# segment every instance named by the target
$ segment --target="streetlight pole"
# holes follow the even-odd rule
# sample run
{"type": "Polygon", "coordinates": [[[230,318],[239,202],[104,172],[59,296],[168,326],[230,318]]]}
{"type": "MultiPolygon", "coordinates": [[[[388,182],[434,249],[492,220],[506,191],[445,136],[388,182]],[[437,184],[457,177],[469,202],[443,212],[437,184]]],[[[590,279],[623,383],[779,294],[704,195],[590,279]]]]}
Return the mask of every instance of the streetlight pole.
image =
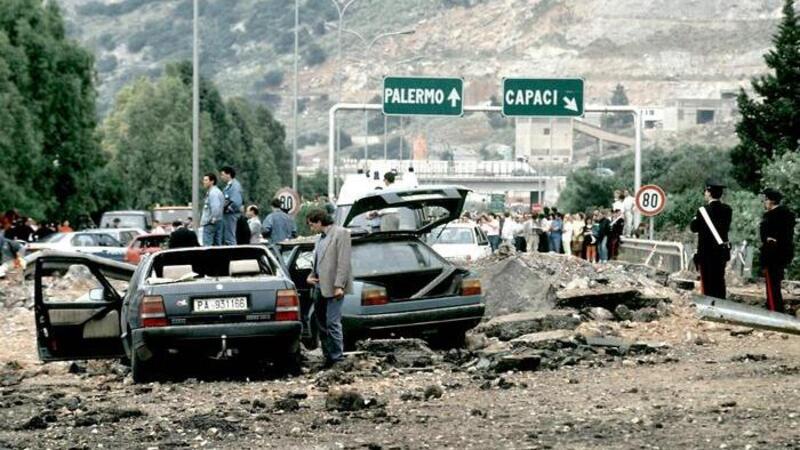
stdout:
{"type": "MultiPolygon", "coordinates": [[[[382,39],[395,36],[413,34],[415,33],[415,29],[409,29],[383,33],[376,36],[371,40],[369,41],[362,35],[354,30],[346,29],[339,29],[339,32],[346,32],[356,37],[366,46],[362,58],[362,63],[365,67],[366,81],[366,85],[369,86],[369,75],[366,69],[366,64],[370,54],[370,52],[375,43],[382,39]]],[[[364,127],[365,131],[364,142],[364,156],[365,164],[368,159],[368,139],[369,135],[368,116],[368,110],[364,109],[364,127]]],[[[384,160],[386,157],[387,149],[385,139],[384,140],[384,160]]],[[[384,133],[386,128],[386,118],[384,115],[384,133]]],[[[366,96],[369,94],[367,92],[364,103],[367,102],[366,96]]]]}
{"type": "Polygon", "coordinates": [[[297,166],[298,158],[297,152],[298,138],[298,81],[299,73],[298,69],[299,31],[299,0],[295,0],[295,13],[294,36],[294,84],[293,88],[294,92],[293,117],[293,141],[292,164],[292,189],[297,190],[298,188],[297,166]]]}
{"type": "Polygon", "coordinates": [[[199,26],[198,19],[198,0],[193,0],[193,88],[192,111],[192,187],[192,224],[194,230],[198,230],[200,219],[199,188],[199,114],[199,69],[198,46],[198,30],[199,26]]]}
{"type": "MultiPolygon", "coordinates": [[[[338,102],[342,103],[342,76],[341,72],[342,60],[342,35],[344,14],[349,6],[357,0],[348,0],[341,3],[337,0],[331,0],[337,10],[339,20],[338,21],[337,46],[338,50],[336,70],[336,75],[338,83],[338,102]]],[[[340,128],[337,123],[336,132],[336,144],[337,154],[341,147],[341,133],[340,128]]]]}

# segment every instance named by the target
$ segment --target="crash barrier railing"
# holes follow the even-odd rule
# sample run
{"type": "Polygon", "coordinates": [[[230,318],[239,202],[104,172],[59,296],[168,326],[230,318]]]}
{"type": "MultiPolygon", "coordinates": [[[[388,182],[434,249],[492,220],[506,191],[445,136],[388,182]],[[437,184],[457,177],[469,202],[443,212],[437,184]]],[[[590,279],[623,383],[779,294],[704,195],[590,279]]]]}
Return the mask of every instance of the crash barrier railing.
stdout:
{"type": "Polygon", "coordinates": [[[623,237],[620,245],[619,254],[619,259],[624,261],[642,264],[672,273],[687,269],[688,265],[688,259],[686,253],[685,245],[679,242],[648,240],[623,237]]]}
{"type": "MultiPolygon", "coordinates": [[[[752,274],[754,254],[754,248],[749,242],[745,240],[741,244],[733,246],[731,250],[731,258],[728,263],[728,270],[734,272],[743,280],[752,280],[753,276],[752,274]]],[[[695,248],[694,244],[684,244],[684,248],[686,255],[688,266],[687,270],[696,272],[697,270],[693,261],[693,256],[695,252],[695,248]]]]}
{"type": "Polygon", "coordinates": [[[698,318],[702,320],[738,325],[793,334],[800,334],[800,320],[790,315],[766,310],[761,308],[730,301],[698,295],[692,298],[698,318]]]}

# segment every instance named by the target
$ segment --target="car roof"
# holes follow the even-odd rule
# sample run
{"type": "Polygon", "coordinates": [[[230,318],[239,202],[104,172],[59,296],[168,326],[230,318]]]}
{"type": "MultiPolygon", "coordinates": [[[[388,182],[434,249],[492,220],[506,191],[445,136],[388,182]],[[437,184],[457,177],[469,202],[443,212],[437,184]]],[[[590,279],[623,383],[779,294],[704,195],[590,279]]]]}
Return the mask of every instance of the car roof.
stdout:
{"type": "Polygon", "coordinates": [[[108,211],[103,213],[103,215],[123,214],[130,215],[145,215],[149,214],[149,211],[139,210],[117,210],[113,211],[108,211]]]}

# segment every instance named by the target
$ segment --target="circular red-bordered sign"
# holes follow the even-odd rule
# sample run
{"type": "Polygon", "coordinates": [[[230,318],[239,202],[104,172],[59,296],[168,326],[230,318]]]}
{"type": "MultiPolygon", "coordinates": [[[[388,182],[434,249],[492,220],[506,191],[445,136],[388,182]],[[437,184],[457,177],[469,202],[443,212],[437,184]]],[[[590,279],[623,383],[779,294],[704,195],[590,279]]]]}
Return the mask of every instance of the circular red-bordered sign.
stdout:
{"type": "Polygon", "coordinates": [[[283,187],[276,192],[275,196],[281,203],[281,209],[293,216],[296,215],[300,208],[300,195],[294,190],[288,187],[283,187]]]}
{"type": "Polygon", "coordinates": [[[667,199],[666,195],[663,189],[656,185],[643,185],[637,192],[635,198],[635,204],[640,213],[645,216],[656,216],[664,209],[667,199]]]}

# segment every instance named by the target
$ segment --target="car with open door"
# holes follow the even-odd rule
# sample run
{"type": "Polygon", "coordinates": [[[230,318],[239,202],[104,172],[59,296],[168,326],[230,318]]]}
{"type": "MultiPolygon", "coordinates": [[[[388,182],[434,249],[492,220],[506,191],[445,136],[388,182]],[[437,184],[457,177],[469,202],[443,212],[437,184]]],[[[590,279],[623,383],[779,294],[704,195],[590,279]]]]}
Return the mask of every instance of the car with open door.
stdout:
{"type": "Polygon", "coordinates": [[[266,248],[259,246],[228,246],[166,250],[147,257],[137,266],[73,252],[42,252],[34,259],[34,299],[39,355],[43,361],[121,357],[130,360],[134,382],[150,380],[160,366],[176,366],[181,358],[244,359],[250,361],[270,360],[290,371],[298,370],[301,327],[298,296],[282,265],[266,248]],[[68,277],[53,276],[67,271],[68,277]]]}
{"type": "MultiPolygon", "coordinates": [[[[366,337],[397,336],[422,337],[442,346],[457,346],[462,344],[466,332],[482,320],[485,308],[479,277],[468,269],[456,267],[436,252],[419,238],[433,228],[459,218],[468,190],[458,186],[424,186],[419,188],[378,190],[361,197],[351,205],[341,223],[351,229],[352,249],[351,265],[354,279],[353,293],[345,296],[342,311],[345,346],[351,349],[355,342],[366,337]],[[374,222],[394,213],[400,220],[393,219],[393,230],[382,230],[374,222]]],[[[310,286],[305,281],[313,269],[313,242],[306,239],[283,242],[279,247],[291,277],[297,287],[308,332],[304,337],[307,347],[314,347],[317,340],[310,286]]]]}

